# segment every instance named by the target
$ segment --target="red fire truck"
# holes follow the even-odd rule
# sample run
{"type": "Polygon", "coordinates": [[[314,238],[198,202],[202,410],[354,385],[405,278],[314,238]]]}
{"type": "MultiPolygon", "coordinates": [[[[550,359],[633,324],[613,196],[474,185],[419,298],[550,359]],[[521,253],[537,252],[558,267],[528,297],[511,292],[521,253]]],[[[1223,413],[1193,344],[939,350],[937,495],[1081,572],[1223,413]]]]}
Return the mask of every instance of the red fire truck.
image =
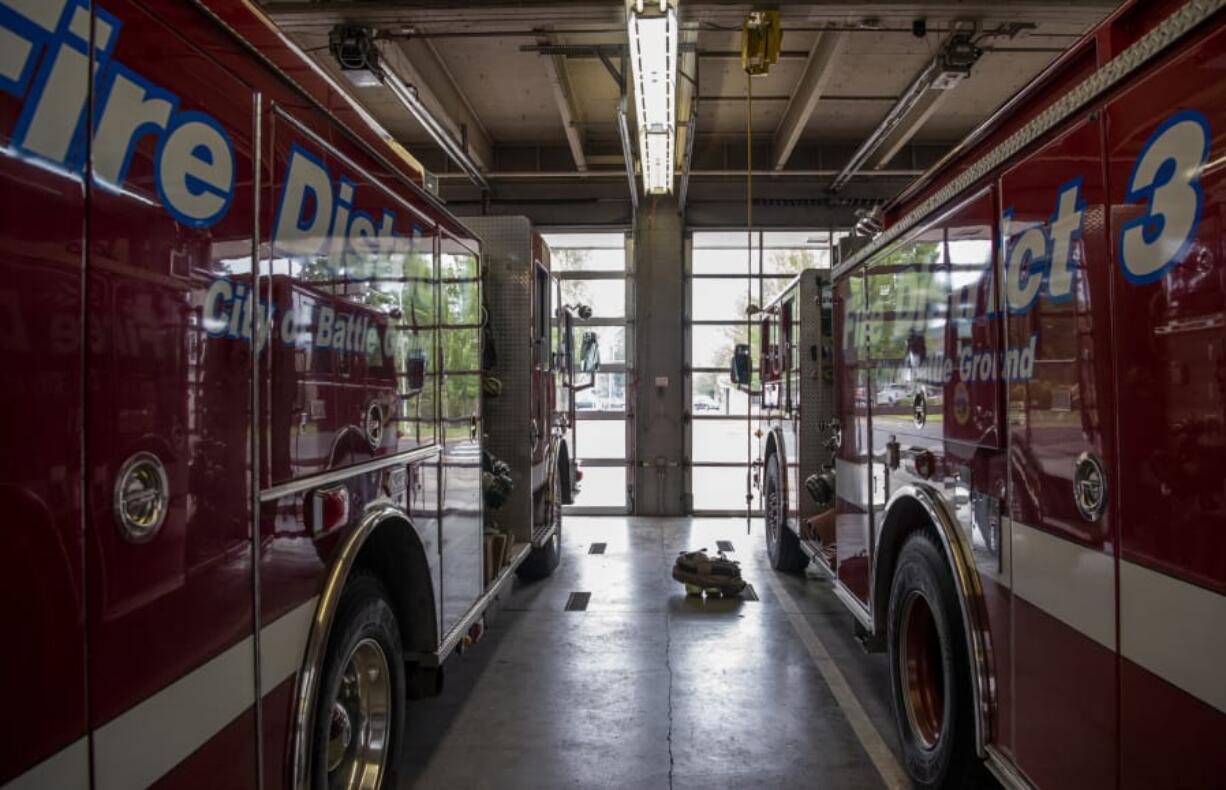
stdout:
{"type": "MultiPolygon", "coordinates": [[[[773,568],[788,571],[802,570],[820,552],[833,550],[832,535],[818,535],[816,519],[832,498],[833,440],[821,441],[834,415],[830,272],[811,269],[803,271],[760,312],[758,342],[761,395],[755,420],[760,454],[752,478],[760,495],[766,519],[768,557],[773,568]],[[815,494],[801,496],[806,484],[815,494]]],[[[734,377],[740,379],[749,371],[748,346],[739,349],[744,361],[734,367],[734,377]]],[[[832,557],[825,557],[818,567],[829,568],[832,557]]]]}
{"type": "MultiPolygon", "coordinates": [[[[765,491],[782,490],[765,512],[777,536],[793,568],[811,555],[830,575],[869,643],[888,648],[898,735],[907,770],[919,787],[959,786],[982,760],[1006,785],[1054,787],[1211,787],[1226,777],[1226,410],[1226,26],[1221,2],[1126,2],[886,211],[886,231],[834,268],[832,289],[833,393],[837,422],[832,435],[798,419],[793,439],[765,443],[765,491]],[[832,532],[807,533],[796,489],[824,460],[805,446],[829,441],[834,451],[832,532]]],[[[785,405],[792,370],[802,393],[813,339],[804,340],[805,320],[820,329],[819,300],[805,296],[803,277],[798,300],[775,305],[777,331],[761,364],[766,391],[781,386],[785,405]],[[799,312],[801,338],[786,323],[799,312]]],[[[764,439],[783,434],[785,412],[764,425],[764,439]]]]}
{"type": "Polygon", "coordinates": [[[533,546],[533,552],[519,568],[520,576],[541,578],[557,568],[561,557],[562,505],[573,503],[582,479],[575,456],[575,392],[591,385],[579,384],[575,371],[595,373],[599,351],[576,360],[583,347],[575,348],[575,318],[584,306],[563,304],[558,281],[551,273],[550,249],[526,217],[467,217],[467,226],[482,240],[483,276],[489,324],[498,338],[486,371],[497,383],[497,397],[487,398],[486,448],[494,457],[510,465],[515,484],[502,507],[489,515],[500,527],[533,546]]]}
{"type": "Polygon", "coordinates": [[[0,344],[10,361],[0,374],[0,513],[0,624],[4,696],[20,713],[0,748],[0,783],[17,787],[254,786],[378,786],[395,768],[408,697],[435,689],[440,663],[472,629],[530,551],[523,542],[493,581],[482,579],[480,284],[477,239],[419,187],[421,170],[339,89],[246,1],[0,0],[0,344]]]}

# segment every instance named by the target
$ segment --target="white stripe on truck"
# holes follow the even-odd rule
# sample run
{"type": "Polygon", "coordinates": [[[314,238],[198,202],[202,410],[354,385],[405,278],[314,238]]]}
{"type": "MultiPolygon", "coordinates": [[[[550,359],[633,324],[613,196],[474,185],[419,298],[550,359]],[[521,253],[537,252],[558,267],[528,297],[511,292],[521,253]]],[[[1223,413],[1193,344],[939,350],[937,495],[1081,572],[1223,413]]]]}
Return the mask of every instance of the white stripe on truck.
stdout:
{"type": "MultiPolygon", "coordinates": [[[[1225,714],[1226,710],[1226,596],[1128,560],[1119,560],[1119,650],[1123,657],[1225,714]]],[[[1012,589],[1019,597],[1110,650],[1117,650],[1115,627],[1115,557],[1014,521],[1012,525],[1012,589]]]]}
{"type": "MultiPolygon", "coordinates": [[[[171,770],[254,704],[254,639],[249,636],[94,731],[95,786],[103,790],[147,786],[171,770]]],[[[261,629],[262,687],[269,692],[296,671],[301,662],[318,598],[312,598],[261,629]]]]}
{"type": "Polygon", "coordinates": [[[62,788],[69,790],[89,787],[89,764],[88,739],[83,737],[34,766],[5,785],[5,790],[45,790],[49,788],[62,788]]]}
{"type": "Polygon", "coordinates": [[[1127,561],[1120,561],[1120,629],[1121,651],[1124,657],[1226,714],[1226,596],[1127,561]]]}
{"type": "MultiPolygon", "coordinates": [[[[175,767],[254,705],[254,639],[250,635],[94,731],[94,778],[97,789],[147,787],[175,767]]],[[[261,629],[261,670],[263,690],[266,694],[299,671],[318,601],[315,596],[261,629]]],[[[86,788],[89,783],[88,746],[86,738],[81,738],[7,784],[5,788],[86,788]]]]}
{"type": "Polygon", "coordinates": [[[1115,561],[1111,555],[1055,536],[1013,520],[1012,525],[1011,557],[1013,577],[1012,588],[1015,594],[1113,652],[1116,644],[1115,613],[1115,561]]]}

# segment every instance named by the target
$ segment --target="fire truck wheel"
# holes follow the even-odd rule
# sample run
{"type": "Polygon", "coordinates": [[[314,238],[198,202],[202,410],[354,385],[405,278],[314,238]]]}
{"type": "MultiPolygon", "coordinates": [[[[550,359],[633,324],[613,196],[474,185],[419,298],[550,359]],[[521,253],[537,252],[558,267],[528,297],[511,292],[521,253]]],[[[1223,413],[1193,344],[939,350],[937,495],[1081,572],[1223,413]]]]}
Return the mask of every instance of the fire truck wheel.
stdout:
{"type": "Polygon", "coordinates": [[[969,664],[954,583],[933,534],[921,530],[908,537],[900,553],[893,580],[888,613],[888,639],[895,718],[907,770],[917,788],[960,788],[972,786],[977,777],[969,664]]]}
{"type": "Polygon", "coordinates": [[[329,638],[314,721],[312,771],[314,788],[393,787],[403,729],[406,698],[404,661],[398,624],[384,586],[375,574],[358,570],[345,586],[329,638]]]}
{"type": "Polygon", "coordinates": [[[539,579],[547,577],[559,566],[561,557],[562,515],[560,469],[552,477],[550,497],[546,497],[544,489],[539,496],[539,504],[534,502],[534,511],[538,516],[534,521],[538,530],[542,524],[551,523],[554,527],[551,537],[543,544],[532,551],[517,570],[519,577],[527,579],[539,579]]]}
{"type": "Polygon", "coordinates": [[[768,555],[772,569],[788,572],[795,572],[804,569],[808,562],[808,558],[801,549],[798,536],[785,525],[786,509],[777,453],[772,452],[767,458],[764,488],[764,503],[766,519],[766,532],[768,555]]]}

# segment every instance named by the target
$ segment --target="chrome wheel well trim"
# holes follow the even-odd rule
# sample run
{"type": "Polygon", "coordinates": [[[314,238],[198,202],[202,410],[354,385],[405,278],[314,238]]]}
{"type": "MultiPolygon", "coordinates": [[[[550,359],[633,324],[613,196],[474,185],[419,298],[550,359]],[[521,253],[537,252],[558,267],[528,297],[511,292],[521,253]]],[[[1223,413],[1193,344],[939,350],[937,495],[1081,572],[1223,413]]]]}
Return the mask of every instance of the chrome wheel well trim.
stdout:
{"type": "MultiPolygon", "coordinates": [[[[787,464],[786,447],[781,437],[782,429],[776,426],[769,429],[765,439],[765,450],[762,454],[764,464],[772,453],[779,456],[781,486],[786,494],[786,474],[787,464]]],[[[765,468],[762,473],[765,474],[765,468]]]]}
{"type": "MultiPolygon", "coordinates": [[[[564,440],[556,436],[550,438],[546,448],[544,463],[544,476],[539,493],[543,500],[543,504],[547,507],[551,504],[554,480],[559,478],[558,462],[560,455],[560,448],[564,440]]],[[[536,529],[535,517],[535,500],[533,506],[532,529],[536,529]]],[[[563,477],[559,482],[560,484],[567,481],[563,477]]],[[[559,487],[559,495],[564,497],[559,487]]],[[[533,491],[534,498],[538,491],[533,491]]]]}
{"type": "MultiPolygon", "coordinates": [[[[943,498],[929,486],[918,484],[900,486],[885,505],[883,525],[875,548],[883,544],[886,533],[915,531],[917,524],[903,522],[899,506],[902,502],[913,502],[921,508],[939,540],[954,582],[957,595],[970,666],[972,699],[974,714],[976,753],[984,757],[990,728],[989,713],[994,681],[992,674],[991,645],[982,611],[983,592],[978,573],[965,538],[943,498]]],[[[872,593],[870,602],[874,609],[883,590],[887,596],[892,579],[883,578],[880,552],[875,550],[872,565],[872,593]]],[[[888,622],[888,612],[882,617],[873,617],[879,635],[888,622]]],[[[892,553],[895,557],[904,540],[901,534],[892,553]]]]}
{"type": "Polygon", "coordinates": [[[988,744],[985,748],[985,763],[988,769],[1007,790],[1031,790],[1035,787],[1013,761],[998,750],[995,746],[988,744]]]}
{"type": "MultiPolygon", "coordinates": [[[[776,426],[769,429],[765,440],[766,450],[763,454],[762,485],[762,496],[765,497],[765,463],[773,453],[778,457],[780,495],[782,510],[782,520],[780,526],[785,529],[791,529],[789,507],[790,498],[788,468],[789,461],[786,451],[786,446],[782,438],[782,428],[776,426]]],[[[799,533],[799,523],[794,533],[799,533]]]]}
{"type": "Polygon", "coordinates": [[[315,706],[322,666],[326,653],[328,638],[343,590],[362,548],[379,527],[391,521],[401,521],[407,529],[413,530],[411,519],[404,510],[385,502],[370,507],[357,526],[347,535],[332,562],[313,617],[302,664],[296,683],[294,720],[292,726],[294,787],[300,790],[310,790],[309,756],[312,745],[311,715],[315,706]]]}
{"type": "MultiPolygon", "coordinates": [[[[565,440],[560,437],[555,436],[549,443],[546,454],[546,475],[545,480],[547,496],[552,496],[552,485],[554,478],[557,478],[559,474],[559,459],[562,454],[562,450],[565,440]]],[[[565,477],[563,477],[561,482],[566,482],[565,477]]]]}
{"type": "Polygon", "coordinates": [[[766,432],[766,438],[762,440],[765,447],[763,451],[763,476],[761,482],[760,494],[764,518],[770,518],[765,509],[770,506],[766,504],[766,465],[770,463],[770,455],[775,455],[779,460],[779,478],[780,498],[783,503],[783,525],[787,525],[787,476],[782,471],[787,469],[787,454],[779,435],[780,429],[776,427],[766,432]]]}

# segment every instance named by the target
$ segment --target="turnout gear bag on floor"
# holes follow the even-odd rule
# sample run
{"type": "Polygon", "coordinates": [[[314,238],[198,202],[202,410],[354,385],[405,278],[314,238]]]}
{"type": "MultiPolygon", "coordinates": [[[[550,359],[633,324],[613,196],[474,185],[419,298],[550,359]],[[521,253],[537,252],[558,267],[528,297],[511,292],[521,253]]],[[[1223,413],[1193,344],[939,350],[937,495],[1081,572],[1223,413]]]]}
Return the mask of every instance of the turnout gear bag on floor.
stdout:
{"type": "Polygon", "coordinates": [[[725,595],[739,595],[747,585],[741,576],[738,562],[730,560],[721,555],[713,559],[707,555],[704,548],[694,552],[682,552],[675,562],[672,573],[674,579],[687,585],[687,589],[716,590],[725,595]]]}

